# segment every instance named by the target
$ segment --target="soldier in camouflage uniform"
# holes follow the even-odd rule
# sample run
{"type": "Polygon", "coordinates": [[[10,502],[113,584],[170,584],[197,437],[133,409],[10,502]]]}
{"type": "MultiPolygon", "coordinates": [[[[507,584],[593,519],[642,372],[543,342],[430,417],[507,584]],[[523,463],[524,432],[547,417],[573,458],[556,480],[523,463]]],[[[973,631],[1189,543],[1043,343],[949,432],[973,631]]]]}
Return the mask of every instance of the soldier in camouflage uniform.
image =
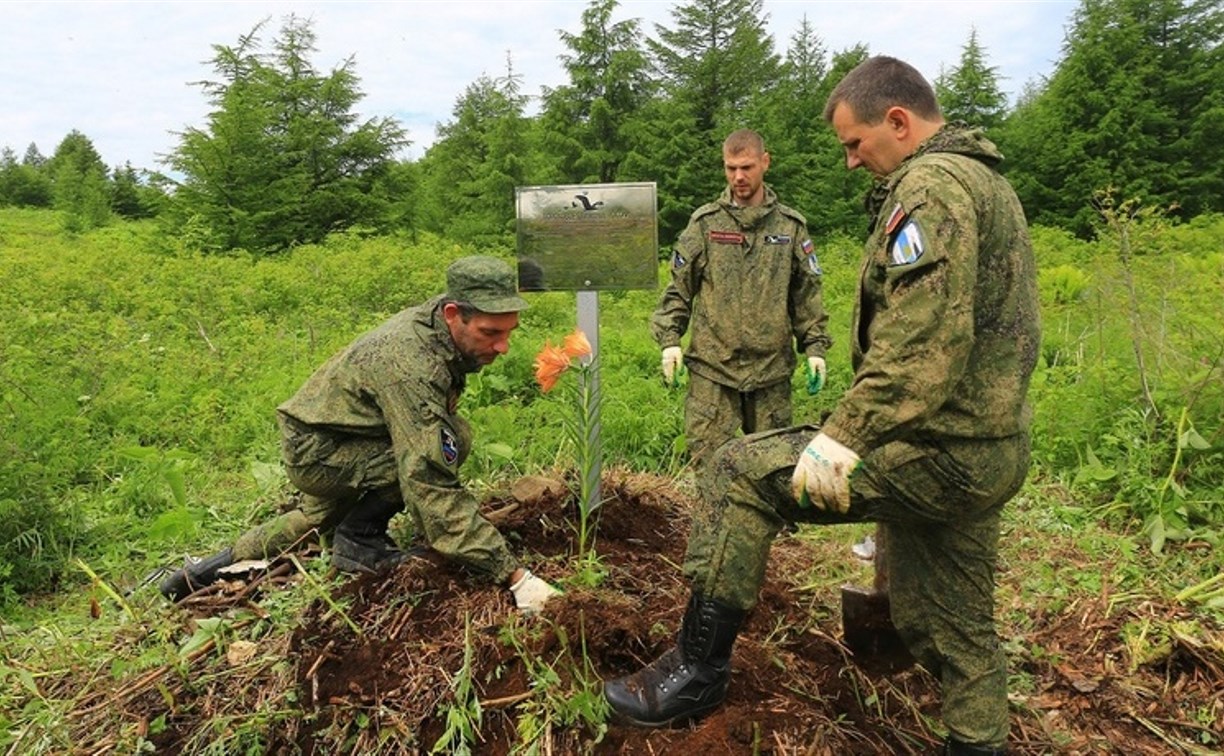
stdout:
{"type": "Polygon", "coordinates": [[[820,265],[802,215],[777,201],[774,191],[762,181],[771,159],[759,134],[747,129],[731,133],[722,145],[728,187],[718,200],[697,208],[675,246],[670,281],[651,320],[651,333],[662,348],[664,380],[672,384],[682,358],[691,375],[685,405],[685,433],[690,461],[699,470],[711,453],[742,430],[747,433],[788,426],[792,423],[791,379],[796,363],[796,346],[809,360],[809,367],[823,383],[826,350],[830,343],[825,328],[827,318],[822,305],[820,265]],[[681,337],[692,329],[687,353],[681,355],[681,337]]]}
{"type": "Polygon", "coordinates": [[[914,68],[893,58],[875,57],[859,65],[833,91],[824,110],[845,149],[849,169],[865,165],[879,180],[868,202],[872,225],[863,260],[852,330],[854,381],[821,427],[804,426],[744,437],[719,449],[704,496],[715,502],[710,518],[694,521],[684,570],[693,588],[676,647],[637,674],[606,683],[605,695],[617,713],[642,725],[656,726],[708,712],[724,699],[733,643],[746,612],[756,603],[772,540],[787,522],[881,522],[889,548],[886,558],[894,623],[914,656],[941,681],[949,754],[1003,754],[1008,731],[1007,672],[995,630],[993,597],[1001,510],[1020,488],[1028,471],[1030,410],[1025,397],[1040,343],[1034,258],[1022,208],[1011,187],[996,169],[1002,155],[977,131],[944,122],[930,86],[914,68]]]}
{"type": "Polygon", "coordinates": [[[479,514],[479,502],[461,484],[457,473],[471,447],[470,427],[456,412],[467,377],[508,350],[510,336],[528,303],[518,295],[513,268],[493,256],[460,258],[447,269],[448,293],[401,312],[359,338],[320,367],[292,397],[277,408],[284,465],[290,480],[303,493],[300,506],[246,532],[231,547],[206,559],[193,559],[162,582],[161,592],[175,601],[216,580],[219,570],[237,561],[273,557],[310,534],[333,532],[331,563],[344,572],[379,571],[396,565],[406,557],[387,533],[390,518],[406,509],[417,532],[437,553],[511,588],[520,609],[537,611],[555,590],[521,566],[496,528],[479,514]]]}

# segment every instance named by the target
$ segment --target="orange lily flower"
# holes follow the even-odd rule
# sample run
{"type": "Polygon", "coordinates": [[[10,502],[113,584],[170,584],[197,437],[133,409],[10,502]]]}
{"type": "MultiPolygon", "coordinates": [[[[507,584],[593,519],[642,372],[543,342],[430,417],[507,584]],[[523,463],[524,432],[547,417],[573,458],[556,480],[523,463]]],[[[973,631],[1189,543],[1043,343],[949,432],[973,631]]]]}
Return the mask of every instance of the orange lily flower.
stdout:
{"type": "Polygon", "coordinates": [[[570,357],[562,347],[554,346],[547,340],[544,346],[536,357],[534,363],[536,380],[543,392],[547,393],[554,387],[559,378],[570,366],[570,357]]]}
{"type": "Polygon", "coordinates": [[[579,359],[587,357],[592,354],[592,346],[582,330],[577,329],[572,333],[565,337],[563,345],[564,352],[571,358],[579,359]]]}

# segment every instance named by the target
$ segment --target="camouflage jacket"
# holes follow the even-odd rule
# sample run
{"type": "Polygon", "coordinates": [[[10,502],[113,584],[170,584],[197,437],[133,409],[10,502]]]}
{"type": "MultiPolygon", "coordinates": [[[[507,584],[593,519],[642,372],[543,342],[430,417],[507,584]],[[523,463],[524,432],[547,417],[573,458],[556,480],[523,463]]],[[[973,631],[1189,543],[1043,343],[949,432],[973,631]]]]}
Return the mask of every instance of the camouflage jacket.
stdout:
{"type": "Polygon", "coordinates": [[[1025,397],[1039,348],[1040,329],[1034,257],[1023,210],[1013,190],[995,168],[1003,157],[981,133],[958,125],[946,125],[878,185],[867,202],[873,225],[864,252],[852,328],[853,383],[824,424],[825,432],[861,454],[897,438],[967,437],[981,439],[1005,437],[1026,430],[1032,415],[1025,397]]]}
{"type": "Polygon", "coordinates": [[[490,576],[496,582],[504,581],[517,565],[499,531],[479,514],[479,501],[462,486],[457,472],[471,449],[470,425],[455,413],[468,374],[479,370],[479,365],[463,356],[456,348],[441,311],[441,295],[417,307],[405,309],[361,337],[318,369],[294,396],[278,407],[278,411],[320,432],[342,437],[352,435],[388,439],[394,451],[402,496],[432,548],[447,557],[490,576]]]}
{"type": "Polygon", "coordinates": [[[678,346],[685,331],[692,331],[684,362],[693,373],[741,391],[750,391],[790,379],[796,365],[796,349],[809,356],[823,356],[830,343],[826,330],[827,317],[822,304],[820,265],[802,215],[778,202],[775,193],[766,186],[766,201],[761,207],[733,206],[729,187],[719,200],[697,208],[675,246],[669,282],[651,319],[651,333],[661,347],[678,346]]]}

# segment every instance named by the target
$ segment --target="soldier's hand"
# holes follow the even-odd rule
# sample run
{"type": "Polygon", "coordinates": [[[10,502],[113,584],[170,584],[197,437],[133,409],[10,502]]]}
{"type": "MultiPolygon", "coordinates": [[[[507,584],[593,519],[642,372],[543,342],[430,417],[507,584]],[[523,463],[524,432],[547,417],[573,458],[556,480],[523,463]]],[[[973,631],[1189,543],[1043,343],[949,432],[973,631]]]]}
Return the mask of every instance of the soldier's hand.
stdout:
{"type": "Polygon", "coordinates": [[[821,357],[808,357],[807,364],[807,391],[809,395],[815,395],[822,389],[826,381],[826,361],[821,357]]]}
{"type": "Polygon", "coordinates": [[[682,349],[678,346],[673,346],[662,349],[661,364],[663,377],[665,385],[670,387],[676,385],[676,379],[682,367],[682,349]]]}
{"type": "Polygon", "coordinates": [[[542,611],[547,602],[553,597],[562,593],[545,581],[535,576],[530,570],[524,569],[523,574],[509,589],[513,594],[517,608],[525,614],[534,614],[542,611]]]}
{"type": "Polygon", "coordinates": [[[819,509],[845,513],[850,507],[850,476],[861,462],[860,457],[852,450],[822,432],[815,436],[801,454],[792,475],[792,493],[802,507],[809,503],[819,509]]]}

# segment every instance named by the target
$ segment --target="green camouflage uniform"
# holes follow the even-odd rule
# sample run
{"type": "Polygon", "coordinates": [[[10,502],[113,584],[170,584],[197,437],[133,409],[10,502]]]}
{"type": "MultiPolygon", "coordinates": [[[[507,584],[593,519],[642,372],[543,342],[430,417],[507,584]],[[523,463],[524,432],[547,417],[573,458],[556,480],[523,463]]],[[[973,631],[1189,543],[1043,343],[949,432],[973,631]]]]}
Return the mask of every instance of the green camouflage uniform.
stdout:
{"type": "Polygon", "coordinates": [[[1040,339],[1034,259],[1022,209],[1008,183],[993,169],[1002,156],[979,132],[947,125],[879,185],[869,204],[874,222],[865,250],[853,323],[853,384],[823,425],[824,432],[859,453],[864,460],[851,479],[851,506],[844,516],[799,506],[790,493],[791,475],[801,452],[820,427],[806,426],[758,434],[731,442],[716,454],[702,496],[716,502],[710,518],[694,521],[685,569],[697,592],[743,609],[755,605],[772,539],[788,521],[827,523],[876,521],[884,524],[893,621],[917,659],[942,681],[944,722],[954,737],[966,743],[1002,745],[1008,730],[1005,660],[995,634],[993,597],[1001,509],[1022,485],[1029,465],[1030,410],[1025,398],[1040,339]]]}
{"type": "Polygon", "coordinates": [[[651,333],[662,348],[677,346],[690,326],[692,333],[684,358],[691,377],[686,402],[685,434],[690,458],[698,467],[714,450],[741,430],[755,432],[789,425],[792,417],[790,380],[796,364],[796,347],[806,355],[823,357],[830,342],[825,330],[827,318],[822,305],[820,267],[802,215],[777,201],[775,193],[765,185],[765,202],[759,207],[735,207],[729,186],[719,200],[697,208],[675,246],[670,281],[651,320],[651,333]]]}
{"type": "Polygon", "coordinates": [[[479,514],[479,501],[461,485],[457,472],[471,449],[470,427],[455,412],[468,375],[481,367],[458,352],[442,314],[443,295],[421,305],[401,312],[357,340],[318,369],[294,396],[278,407],[284,463],[290,479],[305,495],[300,507],[245,533],[234,546],[234,560],[257,558],[283,550],[311,530],[331,531],[363,495],[402,500],[417,531],[438,553],[488,576],[493,582],[504,582],[518,565],[497,529],[479,514]]]}

